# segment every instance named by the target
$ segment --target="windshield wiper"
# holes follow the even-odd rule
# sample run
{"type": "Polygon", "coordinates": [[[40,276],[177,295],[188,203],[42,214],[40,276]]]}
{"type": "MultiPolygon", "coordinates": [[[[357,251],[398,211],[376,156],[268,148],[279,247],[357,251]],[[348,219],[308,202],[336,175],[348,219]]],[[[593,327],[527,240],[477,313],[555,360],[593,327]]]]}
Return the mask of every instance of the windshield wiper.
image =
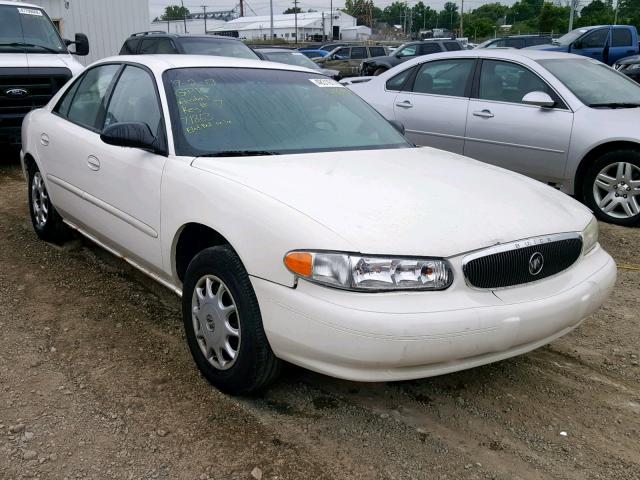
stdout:
{"type": "Polygon", "coordinates": [[[594,108],[610,108],[614,109],[619,108],[636,108],[640,107],[640,103],[624,102],[610,102],[606,103],[596,103],[588,104],[589,107],[594,108]]]}
{"type": "Polygon", "coordinates": [[[39,48],[43,49],[51,53],[63,53],[63,51],[54,49],[47,46],[32,44],[21,42],[14,42],[10,43],[6,43],[0,44],[0,47],[8,46],[13,47],[20,47],[39,48]]]}
{"type": "Polygon", "coordinates": [[[212,152],[200,155],[196,158],[205,157],[230,157],[253,156],[258,156],[279,155],[279,152],[269,151],[263,151],[255,150],[257,151],[247,150],[229,150],[227,151],[212,152]]]}

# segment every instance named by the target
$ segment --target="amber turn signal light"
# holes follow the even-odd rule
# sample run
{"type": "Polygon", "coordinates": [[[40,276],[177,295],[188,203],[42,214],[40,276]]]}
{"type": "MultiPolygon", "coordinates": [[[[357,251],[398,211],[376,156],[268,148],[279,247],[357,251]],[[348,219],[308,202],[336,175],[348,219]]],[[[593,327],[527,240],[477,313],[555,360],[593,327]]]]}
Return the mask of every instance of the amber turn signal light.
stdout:
{"type": "Polygon", "coordinates": [[[306,252],[290,252],[285,257],[284,262],[286,266],[291,272],[304,277],[311,277],[313,270],[313,254],[306,252]]]}

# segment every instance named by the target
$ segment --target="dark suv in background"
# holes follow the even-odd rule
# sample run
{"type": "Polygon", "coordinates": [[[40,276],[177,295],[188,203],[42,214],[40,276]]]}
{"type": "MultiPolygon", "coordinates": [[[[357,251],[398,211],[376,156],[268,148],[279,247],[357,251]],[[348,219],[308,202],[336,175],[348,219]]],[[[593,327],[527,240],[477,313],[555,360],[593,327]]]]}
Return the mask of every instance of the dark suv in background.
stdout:
{"type": "Polygon", "coordinates": [[[121,48],[120,55],[157,54],[181,54],[212,55],[239,58],[260,59],[255,53],[241,41],[232,37],[208,35],[171,34],[160,31],[134,33],[130,36],[121,48]]]}
{"type": "Polygon", "coordinates": [[[480,44],[475,48],[511,48],[520,49],[531,46],[551,44],[553,39],[552,35],[517,35],[491,39],[480,44]]]}
{"type": "Polygon", "coordinates": [[[378,75],[403,62],[419,56],[448,51],[464,50],[464,46],[460,41],[453,39],[434,39],[407,43],[402,45],[390,55],[377,57],[366,60],[362,63],[361,75],[366,76],[378,75]]]}

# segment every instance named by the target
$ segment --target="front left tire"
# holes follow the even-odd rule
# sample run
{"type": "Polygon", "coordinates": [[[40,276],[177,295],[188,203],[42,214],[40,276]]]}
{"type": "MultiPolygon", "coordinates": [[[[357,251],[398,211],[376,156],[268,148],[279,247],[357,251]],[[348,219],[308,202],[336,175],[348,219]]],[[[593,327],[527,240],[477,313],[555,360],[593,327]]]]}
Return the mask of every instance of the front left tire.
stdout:
{"type": "Polygon", "coordinates": [[[221,391],[234,395],[250,394],[265,387],[278,376],[282,362],[276,358],[267,340],[263,325],[258,302],[247,272],[235,251],[228,245],[207,248],[194,257],[187,268],[182,299],[183,319],[188,345],[198,369],[208,381],[221,391]]]}

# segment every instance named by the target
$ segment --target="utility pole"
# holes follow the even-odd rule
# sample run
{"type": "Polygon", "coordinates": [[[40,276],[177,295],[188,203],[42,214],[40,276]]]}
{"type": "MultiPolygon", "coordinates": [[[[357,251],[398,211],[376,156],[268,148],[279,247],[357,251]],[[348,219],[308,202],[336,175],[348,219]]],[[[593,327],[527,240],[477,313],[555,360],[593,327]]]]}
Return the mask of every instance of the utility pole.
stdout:
{"type": "Polygon", "coordinates": [[[569,24],[568,31],[569,31],[573,30],[574,12],[576,9],[578,5],[579,0],[570,0],[570,11],[569,24]]]}
{"type": "Polygon", "coordinates": [[[270,0],[270,37],[271,41],[272,41],[274,37],[274,33],[273,16],[273,0],[270,0]]]}
{"type": "Polygon", "coordinates": [[[295,28],[295,44],[299,43],[298,42],[298,35],[297,18],[298,6],[297,8],[298,0],[294,0],[293,2],[294,6],[294,10],[295,28]]]}
{"type": "Polygon", "coordinates": [[[614,25],[617,25],[618,17],[619,4],[619,0],[617,0],[616,3],[614,19],[614,25]]]}
{"type": "Polygon", "coordinates": [[[332,0],[330,2],[330,36],[332,42],[334,40],[333,27],[333,6],[332,0]]]}
{"type": "Polygon", "coordinates": [[[183,12],[183,19],[185,35],[187,32],[188,34],[187,29],[186,14],[184,11],[184,0],[181,0],[181,4],[183,12]]]}
{"type": "Polygon", "coordinates": [[[241,17],[245,16],[244,15],[244,5],[243,0],[239,0],[240,16],[241,17]]]}
{"type": "Polygon", "coordinates": [[[204,20],[204,30],[205,36],[207,33],[207,21],[206,8],[208,8],[204,5],[201,7],[203,8],[204,20]]]}
{"type": "Polygon", "coordinates": [[[464,35],[463,19],[464,11],[464,0],[461,0],[461,4],[460,21],[460,31],[458,37],[463,37],[464,35]]]}

